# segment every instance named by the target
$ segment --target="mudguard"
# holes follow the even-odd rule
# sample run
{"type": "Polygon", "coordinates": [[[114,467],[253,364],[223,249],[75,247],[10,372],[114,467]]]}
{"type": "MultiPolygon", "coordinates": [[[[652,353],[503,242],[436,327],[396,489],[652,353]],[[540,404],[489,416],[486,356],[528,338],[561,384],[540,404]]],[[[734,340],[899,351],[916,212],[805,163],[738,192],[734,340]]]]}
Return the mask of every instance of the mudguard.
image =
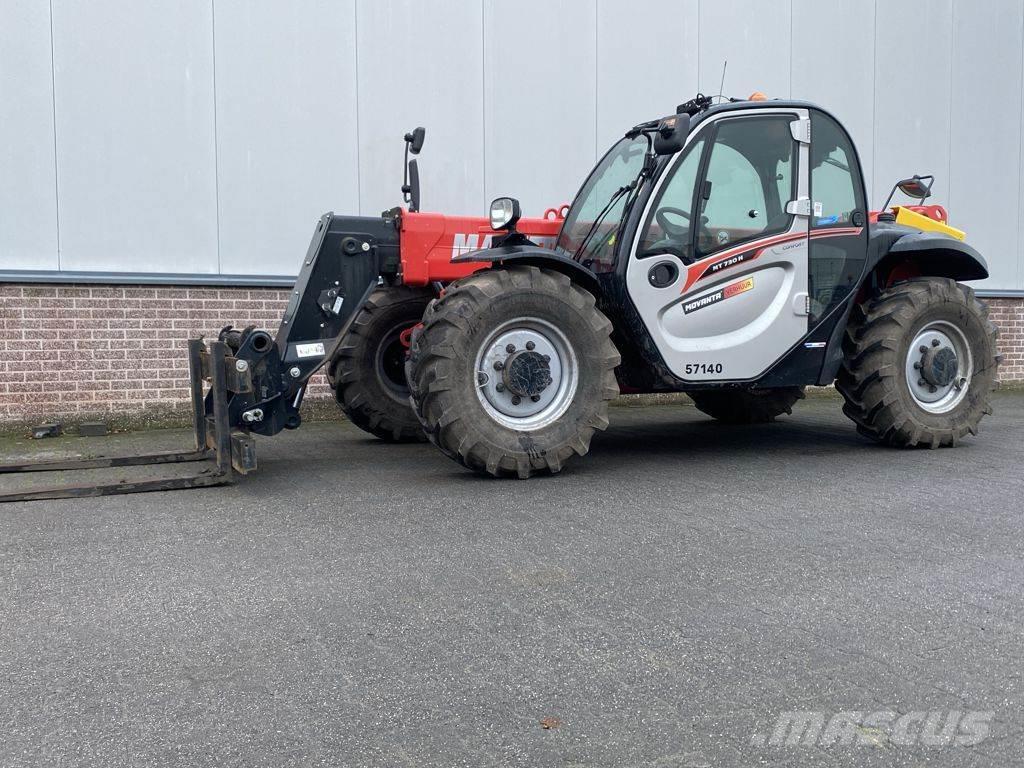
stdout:
{"type": "Polygon", "coordinates": [[[956,280],[978,280],[988,278],[989,272],[986,261],[978,251],[966,243],[941,233],[911,231],[898,237],[888,248],[880,248],[869,256],[868,273],[884,260],[900,261],[906,259],[913,260],[920,268],[921,274],[952,278],[956,280]]]}
{"type": "Polygon", "coordinates": [[[578,262],[556,251],[538,246],[525,239],[516,238],[517,242],[505,245],[501,244],[491,248],[473,251],[454,257],[452,263],[474,262],[489,263],[493,265],[524,264],[552,269],[561,272],[582,285],[597,296],[601,292],[596,276],[578,262]]]}

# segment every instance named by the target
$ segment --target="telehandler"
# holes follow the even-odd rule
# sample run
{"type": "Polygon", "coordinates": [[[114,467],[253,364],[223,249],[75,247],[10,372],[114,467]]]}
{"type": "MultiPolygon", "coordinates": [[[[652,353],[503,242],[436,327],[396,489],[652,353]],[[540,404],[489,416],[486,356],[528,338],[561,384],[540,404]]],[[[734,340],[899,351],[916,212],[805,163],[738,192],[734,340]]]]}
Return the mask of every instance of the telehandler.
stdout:
{"type": "MultiPolygon", "coordinates": [[[[299,408],[310,376],[326,364],[342,405],[357,424],[390,440],[426,437],[452,459],[479,473],[523,478],[560,471],[571,458],[587,454],[593,434],[608,427],[608,402],[621,392],[687,392],[700,410],[724,422],[763,423],[791,410],[808,385],[836,385],[859,432],[881,443],[901,447],[948,447],[977,432],[996,380],[996,333],[985,306],[964,283],[989,276],[985,261],[946,220],[944,208],[923,203],[931,195],[931,176],[912,176],[893,187],[919,203],[870,212],[858,155],[846,130],[833,115],[813,103],[783,100],[713,100],[699,94],[667,117],[635,126],[611,147],[592,170],[570,206],[549,210],[542,219],[522,220],[518,201],[506,196],[491,203],[488,227],[479,220],[421,213],[415,160],[408,162],[407,209],[395,208],[377,217],[323,216],[318,223],[278,332],[226,329],[214,343],[192,342],[197,455],[214,455],[216,466],[199,485],[225,481],[256,466],[251,434],[268,435],[300,425],[299,408]]],[[[407,136],[407,151],[418,152],[424,138],[420,128],[407,136]]]]}

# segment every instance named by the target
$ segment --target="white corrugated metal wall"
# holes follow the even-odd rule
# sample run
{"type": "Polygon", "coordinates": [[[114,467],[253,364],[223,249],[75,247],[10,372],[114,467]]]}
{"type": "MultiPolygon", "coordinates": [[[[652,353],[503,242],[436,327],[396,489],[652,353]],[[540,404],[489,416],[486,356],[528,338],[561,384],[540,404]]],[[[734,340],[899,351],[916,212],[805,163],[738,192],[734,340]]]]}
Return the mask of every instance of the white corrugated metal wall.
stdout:
{"type": "Polygon", "coordinates": [[[698,90],[717,93],[723,60],[729,59],[726,93],[814,99],[831,108],[846,122],[859,146],[876,206],[900,175],[928,171],[937,175],[936,197],[991,262],[990,288],[1024,291],[1022,154],[1024,78],[1024,4],[1019,0],[889,2],[866,0],[320,0],[0,0],[0,269],[294,275],[316,216],[326,209],[374,214],[400,201],[402,133],[418,123],[429,129],[421,162],[425,209],[480,214],[495,194],[516,194],[529,214],[570,198],[600,151],[629,125],[670,111],[698,90]]]}

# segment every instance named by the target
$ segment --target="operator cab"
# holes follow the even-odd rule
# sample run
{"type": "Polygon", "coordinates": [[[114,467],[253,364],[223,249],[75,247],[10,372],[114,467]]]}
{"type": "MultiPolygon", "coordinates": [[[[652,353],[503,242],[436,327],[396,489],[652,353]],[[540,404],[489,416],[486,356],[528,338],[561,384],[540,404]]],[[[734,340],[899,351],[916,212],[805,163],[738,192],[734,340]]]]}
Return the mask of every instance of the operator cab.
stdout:
{"type": "MultiPolygon", "coordinates": [[[[598,277],[617,327],[639,327],[628,318],[640,319],[659,354],[652,362],[665,365],[673,378],[687,382],[751,381],[759,377],[819,326],[833,326],[864,271],[868,231],[866,197],[858,159],[850,137],[830,114],[807,102],[758,100],[734,101],[712,106],[709,99],[700,97],[681,106],[675,116],[639,125],[614,144],[595,167],[571,205],[555,248],[561,255],[571,257],[598,277]]],[[[825,361],[824,345],[816,340],[797,355],[805,378],[816,379],[825,361]]]]}

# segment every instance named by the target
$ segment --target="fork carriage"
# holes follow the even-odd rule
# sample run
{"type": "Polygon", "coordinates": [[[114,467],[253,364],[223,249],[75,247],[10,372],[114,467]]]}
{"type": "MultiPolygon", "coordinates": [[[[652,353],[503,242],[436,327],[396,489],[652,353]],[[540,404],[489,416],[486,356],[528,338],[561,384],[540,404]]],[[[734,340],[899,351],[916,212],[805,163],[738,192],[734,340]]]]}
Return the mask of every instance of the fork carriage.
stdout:
{"type": "Polygon", "coordinates": [[[0,474],[15,474],[36,472],[60,472],[121,467],[167,465],[204,462],[203,469],[186,476],[143,480],[124,480],[117,482],[71,484],[41,487],[18,491],[0,492],[0,502],[89,497],[216,486],[234,483],[237,475],[244,475],[257,468],[254,438],[243,432],[232,429],[228,419],[228,398],[235,394],[251,391],[252,382],[245,365],[240,366],[225,342],[217,341],[207,344],[202,338],[189,341],[189,382],[193,420],[194,449],[185,451],[173,451],[136,455],[0,464],[0,474]]]}

